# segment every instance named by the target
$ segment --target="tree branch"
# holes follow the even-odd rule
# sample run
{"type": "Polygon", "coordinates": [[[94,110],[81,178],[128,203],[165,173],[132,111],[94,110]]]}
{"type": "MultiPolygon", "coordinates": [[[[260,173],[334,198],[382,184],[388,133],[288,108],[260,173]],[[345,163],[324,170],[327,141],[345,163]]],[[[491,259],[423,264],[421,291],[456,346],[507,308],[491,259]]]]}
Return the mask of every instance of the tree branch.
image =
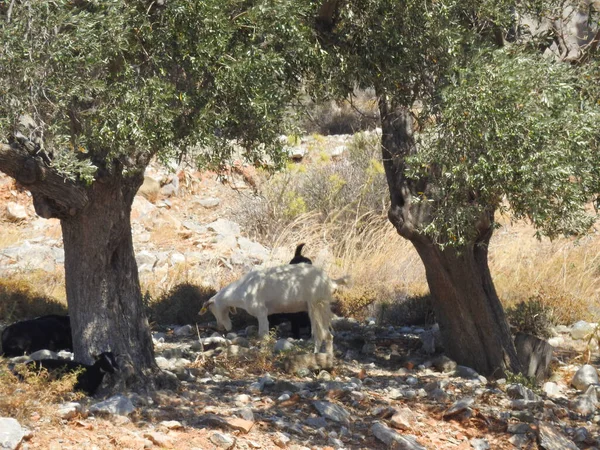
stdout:
{"type": "Polygon", "coordinates": [[[75,215],[87,205],[88,199],[85,189],[70,181],[50,167],[48,167],[40,157],[33,156],[24,149],[15,144],[11,145],[0,144],[0,170],[16,180],[32,193],[35,207],[37,214],[45,218],[67,218],[75,215]]]}
{"type": "Polygon", "coordinates": [[[335,25],[337,13],[339,7],[342,2],[341,0],[324,0],[321,4],[316,19],[316,26],[317,30],[321,33],[328,33],[332,31],[335,25]]]}

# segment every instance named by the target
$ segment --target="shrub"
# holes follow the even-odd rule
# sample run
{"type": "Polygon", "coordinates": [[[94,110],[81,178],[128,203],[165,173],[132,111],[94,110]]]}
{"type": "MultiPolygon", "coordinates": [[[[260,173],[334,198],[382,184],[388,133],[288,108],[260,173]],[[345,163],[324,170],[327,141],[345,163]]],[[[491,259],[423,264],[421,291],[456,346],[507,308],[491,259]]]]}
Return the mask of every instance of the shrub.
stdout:
{"type": "Polygon", "coordinates": [[[509,323],[518,331],[543,338],[547,338],[552,336],[552,327],[554,323],[552,309],[543,302],[538,294],[525,301],[520,302],[513,307],[507,308],[506,312],[509,323]]]}
{"type": "Polygon", "coordinates": [[[333,306],[333,311],[338,315],[345,317],[351,317],[360,320],[364,320],[369,314],[369,307],[380,298],[377,291],[373,288],[364,285],[360,286],[353,286],[352,288],[339,290],[334,293],[335,302],[333,306]]]}

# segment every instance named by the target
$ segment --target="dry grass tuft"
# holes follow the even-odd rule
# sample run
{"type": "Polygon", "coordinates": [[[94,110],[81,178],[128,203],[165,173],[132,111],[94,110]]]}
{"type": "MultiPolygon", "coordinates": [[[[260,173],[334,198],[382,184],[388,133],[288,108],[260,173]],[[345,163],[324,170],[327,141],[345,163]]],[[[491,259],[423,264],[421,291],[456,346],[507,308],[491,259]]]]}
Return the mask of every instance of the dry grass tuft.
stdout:
{"type": "Polygon", "coordinates": [[[53,291],[51,284],[52,279],[47,279],[44,284],[35,283],[34,280],[43,276],[50,276],[46,272],[38,271],[26,277],[22,276],[11,278],[5,278],[0,281],[0,317],[6,321],[12,321],[20,319],[50,314],[66,314],[67,310],[66,303],[59,300],[43,292],[39,292],[33,289],[33,286],[45,286],[45,290],[53,291]]]}
{"type": "Polygon", "coordinates": [[[168,292],[162,295],[155,300],[150,299],[147,304],[149,313],[150,321],[163,324],[192,324],[196,322],[198,318],[198,313],[206,300],[213,296],[217,292],[213,289],[208,287],[198,286],[188,283],[183,283],[175,286],[168,292]]]}
{"type": "Polygon", "coordinates": [[[73,387],[76,382],[77,373],[67,374],[59,380],[53,380],[46,370],[39,371],[28,370],[22,365],[15,369],[24,377],[22,382],[10,371],[6,360],[0,358],[0,416],[15,418],[25,425],[32,425],[38,416],[57,422],[61,419],[57,415],[57,404],[68,400],[73,401],[81,398],[85,394],[73,392],[73,387]]]}

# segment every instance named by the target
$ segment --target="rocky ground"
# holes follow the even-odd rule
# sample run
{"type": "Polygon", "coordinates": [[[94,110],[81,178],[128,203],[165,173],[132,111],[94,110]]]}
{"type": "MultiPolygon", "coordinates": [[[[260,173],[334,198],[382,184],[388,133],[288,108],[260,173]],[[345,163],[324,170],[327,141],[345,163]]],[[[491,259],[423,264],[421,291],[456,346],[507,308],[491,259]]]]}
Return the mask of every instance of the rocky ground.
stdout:
{"type": "MultiPolygon", "coordinates": [[[[209,328],[177,325],[156,328],[153,333],[158,363],[173,380],[172,387],[144,395],[126,391],[110,398],[104,388],[95,397],[50,405],[51,414],[35,412],[21,424],[9,418],[0,419],[0,448],[43,449],[132,449],[155,448],[196,449],[477,449],[600,449],[600,413],[598,402],[597,352],[592,355],[591,366],[581,359],[586,344],[580,339],[594,327],[588,324],[557,328],[551,342],[555,347],[552,378],[533,390],[513,379],[492,381],[444,357],[436,343],[435,327],[379,327],[372,321],[361,322],[340,318],[334,322],[336,355],[334,363],[284,365],[287,356],[307,347],[306,342],[289,338],[261,344],[254,339],[255,326],[245,326],[224,337],[209,328]]],[[[186,277],[217,286],[224,273],[242,273],[255,264],[286,262],[296,242],[281,248],[268,248],[245,237],[236,221],[223,219],[232,210],[235,196],[249,195],[258,180],[249,168],[240,167],[229,174],[228,184],[220,183],[214,174],[184,171],[172,176],[167,169],[152,168],[141,194],[136,198],[132,215],[134,243],[142,282],[169,288],[175,271],[186,270],[186,277]]],[[[62,271],[63,256],[59,223],[36,218],[28,193],[19,190],[9,179],[0,176],[0,208],[3,212],[4,237],[0,239],[0,277],[33,270],[54,273],[62,271]]],[[[339,138],[327,148],[334,157],[341,155],[348,137],[339,138]]],[[[297,148],[295,157],[302,158],[303,148],[297,148]]],[[[320,266],[320,255],[312,260],[320,266]]]]}

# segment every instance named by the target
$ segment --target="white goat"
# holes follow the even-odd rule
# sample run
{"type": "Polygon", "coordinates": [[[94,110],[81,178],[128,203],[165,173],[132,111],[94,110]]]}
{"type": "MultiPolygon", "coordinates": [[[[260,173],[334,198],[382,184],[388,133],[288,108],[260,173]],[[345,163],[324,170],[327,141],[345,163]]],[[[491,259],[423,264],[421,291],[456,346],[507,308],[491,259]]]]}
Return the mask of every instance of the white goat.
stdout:
{"type": "Polygon", "coordinates": [[[308,311],[315,343],[315,353],[319,352],[324,341],[326,345],[326,352],[333,355],[333,337],[330,331],[332,293],[339,286],[347,283],[347,278],[331,280],[324,271],[314,266],[306,264],[286,265],[264,269],[253,270],[240,279],[223,288],[205,303],[199,314],[204,314],[209,309],[217,320],[218,325],[230,331],[232,327],[229,312],[235,313],[235,308],[240,307],[259,320],[259,336],[264,337],[269,329],[268,314],[289,313],[308,311]]]}

